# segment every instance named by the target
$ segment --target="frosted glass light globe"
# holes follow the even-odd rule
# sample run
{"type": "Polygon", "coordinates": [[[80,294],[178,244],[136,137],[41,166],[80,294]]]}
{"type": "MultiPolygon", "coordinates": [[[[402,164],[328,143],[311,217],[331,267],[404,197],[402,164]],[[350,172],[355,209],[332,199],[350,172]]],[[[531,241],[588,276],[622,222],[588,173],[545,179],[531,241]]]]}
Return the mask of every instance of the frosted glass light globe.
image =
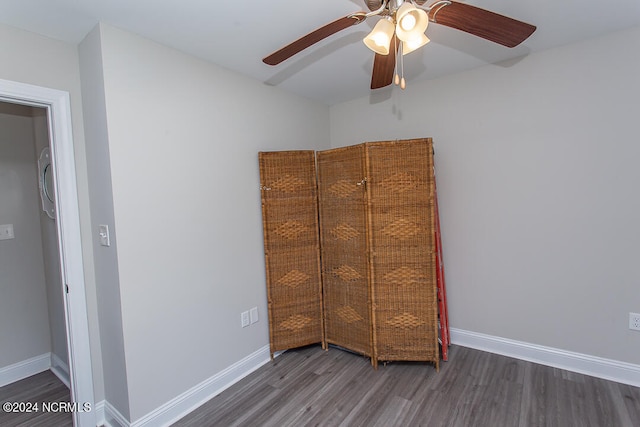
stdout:
{"type": "Polygon", "coordinates": [[[411,14],[406,14],[401,20],[400,25],[402,29],[406,31],[410,31],[415,27],[416,23],[416,18],[411,14]]]}

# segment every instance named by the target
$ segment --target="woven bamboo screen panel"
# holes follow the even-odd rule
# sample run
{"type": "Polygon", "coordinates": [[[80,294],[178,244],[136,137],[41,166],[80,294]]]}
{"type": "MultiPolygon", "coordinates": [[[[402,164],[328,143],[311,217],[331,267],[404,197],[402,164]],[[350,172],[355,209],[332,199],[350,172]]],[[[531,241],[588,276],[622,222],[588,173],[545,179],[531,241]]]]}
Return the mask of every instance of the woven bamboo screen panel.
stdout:
{"type": "Polygon", "coordinates": [[[371,333],[366,226],[366,188],[363,181],[365,174],[364,145],[357,145],[317,153],[319,208],[320,212],[321,258],[322,262],[325,338],[327,343],[336,345],[372,357],[372,337],[371,333]]]}
{"type": "Polygon", "coordinates": [[[438,349],[437,292],[435,267],[433,149],[431,139],[389,142],[365,143],[366,155],[370,268],[369,276],[371,289],[374,357],[380,361],[432,361],[438,367],[439,358],[438,349]]]}
{"type": "Polygon", "coordinates": [[[264,240],[271,353],[315,343],[323,342],[322,301],[321,284],[315,159],[313,151],[284,151],[280,152],[259,152],[264,240]]]}

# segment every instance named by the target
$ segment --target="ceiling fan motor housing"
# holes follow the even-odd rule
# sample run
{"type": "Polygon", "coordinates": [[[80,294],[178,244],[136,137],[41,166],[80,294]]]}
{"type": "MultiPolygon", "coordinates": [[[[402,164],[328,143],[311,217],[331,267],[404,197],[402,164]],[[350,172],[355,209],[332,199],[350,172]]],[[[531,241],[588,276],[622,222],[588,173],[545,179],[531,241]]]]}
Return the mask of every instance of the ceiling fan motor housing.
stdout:
{"type": "MultiPolygon", "coordinates": [[[[364,0],[367,6],[370,11],[374,11],[380,8],[383,2],[382,0],[364,0]]],[[[396,10],[406,1],[402,0],[389,0],[389,5],[386,7],[389,9],[396,10]]],[[[427,2],[427,0],[413,0],[416,4],[421,6],[427,2]]]]}
{"type": "Polygon", "coordinates": [[[382,5],[382,0],[366,0],[367,7],[368,7],[370,11],[374,11],[381,7],[381,3],[382,5]]]}

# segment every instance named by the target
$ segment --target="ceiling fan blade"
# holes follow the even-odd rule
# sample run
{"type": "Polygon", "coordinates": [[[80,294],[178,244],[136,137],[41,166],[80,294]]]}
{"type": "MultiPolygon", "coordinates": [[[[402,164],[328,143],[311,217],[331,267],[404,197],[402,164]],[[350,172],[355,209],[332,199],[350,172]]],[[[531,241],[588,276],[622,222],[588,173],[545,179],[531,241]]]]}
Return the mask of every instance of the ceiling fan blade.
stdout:
{"type": "Polygon", "coordinates": [[[270,65],[276,65],[329,36],[334,34],[351,26],[360,23],[366,19],[365,12],[356,12],[356,13],[340,18],[306,35],[286,46],[268,56],[263,59],[264,63],[270,65]]]}
{"type": "Polygon", "coordinates": [[[371,89],[377,89],[390,85],[393,81],[396,59],[396,53],[399,45],[396,42],[396,36],[394,35],[391,41],[391,45],[396,47],[390,51],[388,55],[375,54],[371,82],[371,89]]]}
{"type": "Polygon", "coordinates": [[[510,48],[516,46],[521,43],[526,39],[536,30],[535,26],[477,7],[468,4],[452,1],[449,5],[445,5],[432,9],[429,13],[430,20],[436,23],[463,31],[510,48]]]}

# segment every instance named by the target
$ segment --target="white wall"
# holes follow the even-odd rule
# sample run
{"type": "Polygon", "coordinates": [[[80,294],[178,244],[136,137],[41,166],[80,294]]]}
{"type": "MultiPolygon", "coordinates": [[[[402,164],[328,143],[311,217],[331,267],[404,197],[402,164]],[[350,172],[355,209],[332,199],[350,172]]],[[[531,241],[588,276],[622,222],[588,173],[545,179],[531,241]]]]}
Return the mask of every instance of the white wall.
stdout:
{"type": "Polygon", "coordinates": [[[640,199],[637,195],[640,172],[636,162],[640,155],[637,133],[640,63],[640,27],[588,41],[531,55],[511,64],[491,65],[446,78],[420,83],[409,82],[406,91],[395,89],[390,99],[376,104],[374,98],[365,98],[331,107],[331,144],[335,147],[366,141],[426,136],[434,136],[449,308],[452,327],[636,364],[640,364],[640,333],[628,330],[628,312],[640,312],[640,272],[637,267],[640,250],[640,199]]]}
{"type": "Polygon", "coordinates": [[[252,353],[268,345],[267,313],[257,153],[262,150],[329,148],[329,109],[294,96],[110,26],[102,25],[100,30],[111,176],[125,350],[131,420],[136,420],[252,353]],[[244,330],[240,325],[240,313],[254,306],[259,308],[261,321],[244,330]]]}
{"type": "Polygon", "coordinates": [[[0,369],[50,352],[51,348],[41,235],[39,213],[40,209],[34,139],[33,123],[29,107],[26,115],[22,115],[0,112],[0,201],[0,224],[13,224],[15,239],[0,240],[0,287],[2,294],[0,301],[0,341],[2,345],[0,353],[0,369]]]}
{"type": "Polygon", "coordinates": [[[8,80],[31,84],[70,92],[73,137],[75,154],[82,239],[83,243],[82,247],[90,331],[94,387],[96,402],[104,399],[102,379],[101,353],[99,340],[92,247],[91,243],[92,233],[90,221],[85,148],[81,100],[77,47],[0,24],[0,54],[3,59],[0,69],[0,78],[8,80]]]}
{"type": "Polygon", "coordinates": [[[100,32],[98,26],[85,37],[79,47],[82,93],[85,128],[88,181],[90,194],[92,230],[97,231],[99,226],[103,224],[108,226],[111,234],[109,247],[101,246],[98,239],[93,240],[94,265],[96,277],[96,291],[98,302],[99,325],[103,365],[105,400],[124,417],[129,418],[129,397],[127,381],[122,320],[120,288],[118,274],[116,229],[114,222],[107,125],[100,32]]]}

